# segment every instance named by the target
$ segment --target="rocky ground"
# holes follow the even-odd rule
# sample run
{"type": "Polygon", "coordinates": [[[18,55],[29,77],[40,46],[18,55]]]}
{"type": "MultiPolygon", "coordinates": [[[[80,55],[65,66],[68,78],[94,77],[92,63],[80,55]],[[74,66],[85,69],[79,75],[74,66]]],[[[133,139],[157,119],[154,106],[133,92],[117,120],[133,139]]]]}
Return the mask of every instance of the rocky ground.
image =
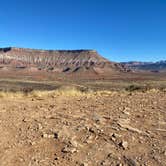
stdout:
{"type": "Polygon", "coordinates": [[[68,95],[53,95],[36,97],[32,96],[11,98],[4,97],[0,99],[0,166],[7,166],[89,166],[164,166],[166,163],[166,93],[157,91],[145,92],[135,92],[131,93],[127,92],[104,92],[88,94],[68,95]]]}

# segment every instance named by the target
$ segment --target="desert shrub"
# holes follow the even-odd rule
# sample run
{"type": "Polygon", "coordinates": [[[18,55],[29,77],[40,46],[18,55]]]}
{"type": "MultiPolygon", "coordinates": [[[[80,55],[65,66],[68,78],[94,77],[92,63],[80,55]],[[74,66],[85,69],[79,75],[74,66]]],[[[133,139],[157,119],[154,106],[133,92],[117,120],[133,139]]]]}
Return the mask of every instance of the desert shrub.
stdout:
{"type": "Polygon", "coordinates": [[[31,87],[25,87],[21,89],[22,92],[26,94],[32,92],[33,90],[33,88],[31,87]]]}
{"type": "Polygon", "coordinates": [[[141,85],[143,86],[135,85],[131,85],[126,88],[125,89],[125,90],[130,92],[137,91],[145,92],[152,91],[164,91],[164,88],[156,87],[149,85],[143,85],[145,86],[141,85]]]}
{"type": "Polygon", "coordinates": [[[160,87],[159,90],[163,92],[166,92],[166,87],[160,87]]]}
{"type": "Polygon", "coordinates": [[[57,94],[61,95],[65,95],[74,96],[81,95],[83,92],[77,88],[73,86],[63,86],[61,87],[55,91],[57,94]]]}
{"type": "Polygon", "coordinates": [[[54,70],[54,67],[48,67],[47,70],[50,71],[54,70]]]}
{"type": "Polygon", "coordinates": [[[132,92],[133,91],[143,90],[144,88],[140,86],[136,85],[131,85],[127,87],[126,86],[125,90],[128,91],[132,92]]]}

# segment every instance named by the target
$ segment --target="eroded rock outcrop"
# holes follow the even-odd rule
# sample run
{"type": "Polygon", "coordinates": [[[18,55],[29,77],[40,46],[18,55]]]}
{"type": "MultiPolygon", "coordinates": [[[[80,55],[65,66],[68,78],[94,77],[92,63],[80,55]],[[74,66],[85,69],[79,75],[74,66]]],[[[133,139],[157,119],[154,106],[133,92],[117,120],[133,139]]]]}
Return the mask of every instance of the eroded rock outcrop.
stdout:
{"type": "Polygon", "coordinates": [[[10,47],[6,48],[1,48],[0,51],[0,64],[4,66],[4,65],[12,67],[21,68],[35,67],[40,70],[46,70],[62,72],[79,72],[79,71],[83,72],[86,70],[92,70],[97,73],[102,73],[112,71],[120,72],[121,71],[127,71],[127,70],[123,65],[116,63],[111,62],[101,56],[94,50],[45,50],[29,49],[21,48],[10,47]]]}

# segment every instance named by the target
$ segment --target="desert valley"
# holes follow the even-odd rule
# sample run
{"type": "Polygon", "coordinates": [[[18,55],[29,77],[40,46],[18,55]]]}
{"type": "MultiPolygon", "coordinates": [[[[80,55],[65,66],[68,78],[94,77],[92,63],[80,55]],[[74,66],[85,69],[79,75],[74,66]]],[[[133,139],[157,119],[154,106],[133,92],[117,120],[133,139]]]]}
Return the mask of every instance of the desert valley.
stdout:
{"type": "Polygon", "coordinates": [[[164,63],[162,63],[162,68],[150,63],[148,67],[145,67],[146,64],[130,63],[120,63],[112,62],[99,55],[96,50],[41,50],[10,47],[0,49],[0,136],[0,165],[3,166],[98,166],[164,166],[166,162],[166,91],[166,73],[164,63]]]}

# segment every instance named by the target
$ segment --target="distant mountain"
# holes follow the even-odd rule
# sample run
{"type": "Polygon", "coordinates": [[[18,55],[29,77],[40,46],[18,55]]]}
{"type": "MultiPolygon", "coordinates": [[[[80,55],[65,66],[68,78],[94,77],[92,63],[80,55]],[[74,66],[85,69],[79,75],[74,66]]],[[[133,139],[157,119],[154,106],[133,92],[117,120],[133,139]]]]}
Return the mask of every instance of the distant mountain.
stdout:
{"type": "Polygon", "coordinates": [[[162,60],[164,61],[152,62],[139,62],[135,61],[127,62],[122,62],[121,64],[125,65],[127,67],[133,70],[141,70],[146,71],[157,72],[166,71],[166,60],[162,60]]]}
{"type": "Polygon", "coordinates": [[[129,71],[122,64],[111,62],[98,54],[97,51],[93,50],[46,50],[30,49],[20,48],[10,47],[8,48],[0,48],[0,70],[12,70],[13,68],[23,70],[36,71],[40,70],[40,71],[44,70],[45,71],[63,73],[83,73],[106,74],[108,75],[115,72],[124,72],[129,71]]]}

